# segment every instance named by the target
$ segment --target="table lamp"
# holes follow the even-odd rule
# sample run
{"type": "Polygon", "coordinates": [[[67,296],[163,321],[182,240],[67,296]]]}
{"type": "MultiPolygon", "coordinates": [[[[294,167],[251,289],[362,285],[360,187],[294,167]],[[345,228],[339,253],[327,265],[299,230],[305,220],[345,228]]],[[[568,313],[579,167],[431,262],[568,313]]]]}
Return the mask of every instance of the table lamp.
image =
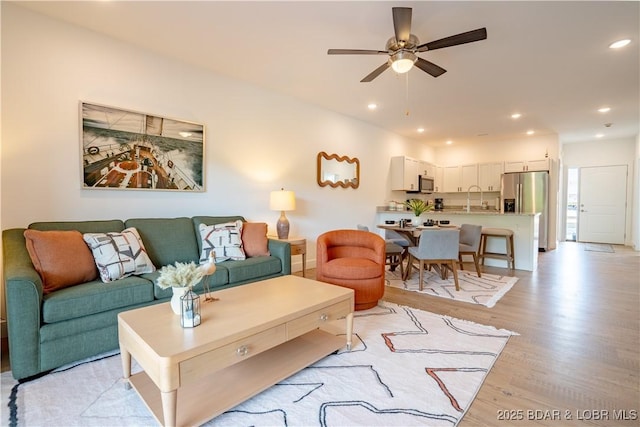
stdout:
{"type": "Polygon", "coordinates": [[[285,211],[290,211],[295,210],[296,206],[295,201],[295,193],[292,191],[286,191],[283,189],[270,192],[270,209],[282,212],[276,224],[277,234],[279,239],[288,239],[290,225],[288,220],[285,215],[285,211]]]}

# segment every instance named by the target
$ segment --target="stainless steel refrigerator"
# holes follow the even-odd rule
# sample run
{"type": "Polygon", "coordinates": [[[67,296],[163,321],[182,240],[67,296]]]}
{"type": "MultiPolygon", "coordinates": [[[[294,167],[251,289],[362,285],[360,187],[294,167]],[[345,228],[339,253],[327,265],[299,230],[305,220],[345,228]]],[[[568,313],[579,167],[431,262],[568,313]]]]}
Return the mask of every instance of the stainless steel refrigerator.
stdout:
{"type": "Polygon", "coordinates": [[[502,202],[501,213],[540,213],[539,222],[539,251],[546,251],[547,247],[548,225],[548,186],[549,174],[545,170],[544,172],[531,172],[509,173],[502,174],[501,185],[501,198],[502,202]]]}

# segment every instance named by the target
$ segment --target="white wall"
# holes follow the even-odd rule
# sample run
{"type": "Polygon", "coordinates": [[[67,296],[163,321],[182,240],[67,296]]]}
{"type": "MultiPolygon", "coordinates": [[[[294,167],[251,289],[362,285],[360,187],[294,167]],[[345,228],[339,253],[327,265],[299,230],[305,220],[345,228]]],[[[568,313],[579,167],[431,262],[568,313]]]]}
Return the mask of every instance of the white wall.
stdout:
{"type": "Polygon", "coordinates": [[[508,161],[531,160],[543,159],[547,156],[552,159],[559,159],[559,142],[557,134],[548,134],[546,135],[536,135],[508,140],[494,140],[489,136],[481,137],[476,144],[455,145],[439,147],[435,151],[437,163],[442,166],[492,162],[498,160],[508,161]]]}
{"type": "Polygon", "coordinates": [[[636,166],[639,151],[637,138],[590,141],[566,144],[562,144],[562,157],[564,173],[563,188],[566,187],[566,169],[571,168],[619,165],[626,165],[628,173],[627,180],[627,206],[625,231],[626,235],[625,245],[632,245],[638,249],[636,229],[638,221],[638,210],[637,206],[638,182],[636,166]]]}
{"type": "MultiPolygon", "coordinates": [[[[2,193],[1,228],[23,227],[34,221],[241,214],[249,220],[267,222],[273,234],[279,213],[269,211],[269,191],[283,187],[297,192],[297,210],[287,214],[291,224],[291,234],[307,237],[310,265],[315,265],[315,237],[327,230],[337,228],[354,228],[358,222],[374,226],[375,206],[385,204],[391,197],[388,177],[390,157],[396,155],[434,157],[431,149],[362,122],[184,64],[154,54],[86,30],[57,21],[9,3],[2,2],[2,193]],[[184,193],[153,191],[81,190],[79,126],[78,104],[81,100],[205,124],[206,140],[205,164],[206,193],[184,193]],[[359,190],[322,188],[316,184],[316,154],[321,151],[360,158],[361,182],[359,190]]],[[[294,258],[294,270],[301,262],[294,258]]]]}
{"type": "Polygon", "coordinates": [[[640,251],[640,135],[637,135],[635,142],[635,164],[633,178],[634,187],[632,207],[632,234],[633,246],[636,251],[640,251]]]}

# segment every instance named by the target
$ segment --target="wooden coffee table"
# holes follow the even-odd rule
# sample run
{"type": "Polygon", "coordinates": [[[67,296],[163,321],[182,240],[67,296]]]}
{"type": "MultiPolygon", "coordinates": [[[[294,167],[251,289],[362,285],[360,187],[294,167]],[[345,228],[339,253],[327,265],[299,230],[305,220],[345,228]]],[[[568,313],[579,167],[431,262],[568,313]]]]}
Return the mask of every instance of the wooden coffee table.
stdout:
{"type": "Polygon", "coordinates": [[[183,425],[199,425],[244,401],[344,346],[345,340],[323,329],[332,320],[346,318],[346,346],[350,350],[352,337],[354,298],[353,290],[296,276],[289,275],[244,285],[211,293],[218,301],[201,303],[202,324],[194,328],[183,328],[167,302],[120,313],[118,317],[118,331],[124,378],[134,387],[159,423],[166,426],[183,425]],[[144,370],[131,376],[131,355],[144,370]]]}

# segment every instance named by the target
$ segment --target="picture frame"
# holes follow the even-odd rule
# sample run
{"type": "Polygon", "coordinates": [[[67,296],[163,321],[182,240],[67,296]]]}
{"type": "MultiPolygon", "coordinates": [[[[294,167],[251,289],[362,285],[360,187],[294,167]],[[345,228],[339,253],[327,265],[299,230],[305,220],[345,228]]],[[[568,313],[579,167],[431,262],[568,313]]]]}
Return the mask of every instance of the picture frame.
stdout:
{"type": "Polygon", "coordinates": [[[204,152],[205,130],[203,124],[108,106],[80,101],[81,180],[83,189],[93,189],[198,192],[204,192],[204,152]]]}

